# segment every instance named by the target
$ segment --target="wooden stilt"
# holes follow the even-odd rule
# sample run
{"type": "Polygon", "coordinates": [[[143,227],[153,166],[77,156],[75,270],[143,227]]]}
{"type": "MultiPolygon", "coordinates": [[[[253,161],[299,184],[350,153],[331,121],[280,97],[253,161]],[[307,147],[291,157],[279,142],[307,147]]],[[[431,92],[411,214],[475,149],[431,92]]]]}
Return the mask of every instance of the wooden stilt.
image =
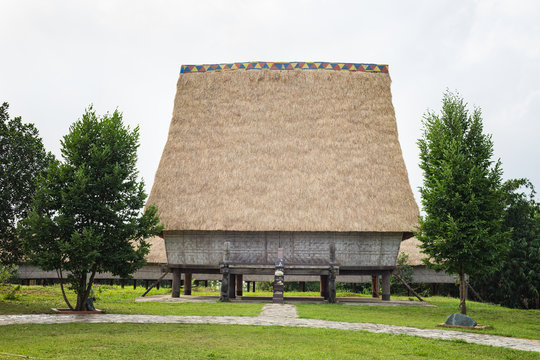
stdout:
{"type": "Polygon", "coordinates": [[[192,273],[185,273],[184,276],[184,295],[191,295],[192,289],[192,273]]]}
{"type": "Polygon", "coordinates": [[[328,298],[328,275],[321,275],[320,278],[320,294],[326,301],[328,298]]]}
{"type": "Polygon", "coordinates": [[[226,302],[230,301],[229,297],[230,277],[229,269],[226,265],[223,269],[221,285],[221,290],[220,301],[225,302],[226,302]]]}
{"type": "Polygon", "coordinates": [[[124,289],[125,285],[125,279],[121,279],[120,284],[121,282],[121,288],[124,289]]]}
{"type": "Polygon", "coordinates": [[[236,298],[235,287],[236,289],[236,276],[232,274],[229,277],[229,299],[233,299],[236,298]]]}
{"type": "Polygon", "coordinates": [[[257,291],[256,290],[256,282],[254,281],[252,282],[253,292],[257,291]]]}
{"type": "Polygon", "coordinates": [[[133,289],[135,290],[137,287],[137,281],[135,278],[133,281],[133,289]]]}
{"type": "Polygon", "coordinates": [[[181,278],[181,274],[180,269],[173,269],[172,274],[173,274],[172,287],[172,297],[175,298],[181,297],[180,296],[181,278]]]}
{"type": "Polygon", "coordinates": [[[149,285],[149,280],[144,280],[145,284],[145,288],[148,289],[149,285]]]}
{"type": "Polygon", "coordinates": [[[391,300],[390,299],[390,271],[383,273],[382,278],[382,300],[387,301],[391,300]]]}
{"type": "Polygon", "coordinates": [[[379,281],[378,276],[374,275],[376,276],[372,276],[372,297],[377,298],[379,297],[379,281]]]}
{"type": "Polygon", "coordinates": [[[243,296],[243,276],[242,274],[238,274],[237,276],[236,274],[236,295],[239,296],[243,296]]]}
{"type": "Polygon", "coordinates": [[[299,283],[300,290],[301,292],[305,292],[306,290],[306,283],[307,282],[303,281],[299,283]]]}
{"type": "Polygon", "coordinates": [[[336,278],[335,271],[332,267],[330,270],[330,274],[328,276],[328,303],[336,303],[336,284],[335,280],[336,278]]]}
{"type": "Polygon", "coordinates": [[[357,285],[358,284],[354,283],[352,285],[352,292],[355,293],[357,292],[357,285]]]}

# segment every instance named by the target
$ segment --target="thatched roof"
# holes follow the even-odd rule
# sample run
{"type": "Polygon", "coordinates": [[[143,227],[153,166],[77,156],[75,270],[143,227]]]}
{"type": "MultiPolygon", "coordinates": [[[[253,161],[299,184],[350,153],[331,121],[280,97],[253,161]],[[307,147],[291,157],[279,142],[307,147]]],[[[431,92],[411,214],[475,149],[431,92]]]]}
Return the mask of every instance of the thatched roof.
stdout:
{"type": "Polygon", "coordinates": [[[160,264],[166,264],[167,262],[166,252],[163,238],[159,237],[160,236],[156,236],[145,240],[150,244],[150,252],[146,257],[147,263],[160,264]]]}
{"type": "Polygon", "coordinates": [[[407,264],[413,266],[417,266],[424,265],[422,260],[428,257],[427,255],[421,252],[420,246],[420,241],[416,237],[412,237],[408,239],[401,242],[400,247],[399,254],[404,253],[409,255],[408,259],[407,264]]]}
{"type": "Polygon", "coordinates": [[[416,225],[418,209],[413,197],[400,147],[390,89],[391,81],[385,65],[297,63],[293,66],[281,63],[246,63],[251,64],[266,64],[263,70],[234,70],[233,65],[212,70],[212,65],[184,66],[179,79],[170,129],[148,202],[157,206],[166,230],[308,231],[345,231],[408,232],[416,225]],[[320,64],[312,70],[305,70],[305,64],[320,64]],[[279,68],[292,70],[270,70],[280,64],[279,68]]]}

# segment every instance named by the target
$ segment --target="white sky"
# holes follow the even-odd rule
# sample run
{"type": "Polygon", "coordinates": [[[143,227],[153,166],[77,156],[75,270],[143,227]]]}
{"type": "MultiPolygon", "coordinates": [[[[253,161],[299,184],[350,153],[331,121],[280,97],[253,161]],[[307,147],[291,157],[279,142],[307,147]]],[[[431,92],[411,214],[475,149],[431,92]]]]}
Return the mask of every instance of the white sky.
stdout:
{"type": "Polygon", "coordinates": [[[501,158],[506,178],[527,177],[540,189],[539,145],[540,123],[537,118],[540,113],[540,2],[532,1],[274,1],[86,1],[0,0],[0,102],[9,102],[11,116],[22,116],[23,121],[35,123],[47,149],[59,156],[60,140],[91,102],[100,114],[117,109],[123,112],[125,122],[140,129],[139,169],[149,193],[167,136],[179,71],[182,64],[220,63],[246,61],[325,61],[390,64],[393,97],[402,148],[412,188],[419,203],[418,188],[422,183],[416,141],[420,135],[420,122],[427,109],[439,111],[442,95],[446,88],[459,91],[469,104],[480,107],[483,111],[485,131],[493,135],[496,158],[501,158]]]}

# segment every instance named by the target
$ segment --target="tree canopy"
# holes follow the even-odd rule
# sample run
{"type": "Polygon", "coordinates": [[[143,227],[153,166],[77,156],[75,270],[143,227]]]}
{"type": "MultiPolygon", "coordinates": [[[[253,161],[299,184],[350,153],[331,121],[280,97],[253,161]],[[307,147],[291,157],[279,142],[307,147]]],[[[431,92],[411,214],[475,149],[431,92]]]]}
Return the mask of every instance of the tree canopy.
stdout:
{"type": "Polygon", "coordinates": [[[18,263],[22,257],[22,247],[16,231],[17,223],[25,217],[30,207],[32,196],[34,192],[36,179],[46,167],[52,155],[46,152],[38,132],[33,124],[23,124],[21,117],[9,118],[8,110],[9,106],[6,102],[0,106],[0,265],[10,265],[18,263]]]}
{"type": "Polygon", "coordinates": [[[465,274],[476,276],[494,269],[501,256],[506,250],[506,242],[507,234],[501,231],[504,207],[503,194],[501,187],[501,177],[502,173],[500,161],[492,162],[493,144],[490,135],[484,134],[480,108],[475,110],[470,114],[462,98],[450,92],[445,92],[440,116],[431,111],[425,114],[423,122],[423,136],[418,141],[420,152],[420,165],[424,175],[423,185],[420,189],[422,204],[425,215],[420,217],[418,230],[415,234],[421,242],[421,247],[432,261],[426,261],[427,266],[453,274],[460,274],[460,311],[466,313],[465,297],[466,291],[465,274]]]}
{"type": "MultiPolygon", "coordinates": [[[[69,133],[61,140],[63,161],[52,161],[45,176],[40,179],[33,200],[32,210],[23,224],[22,232],[30,260],[44,270],[57,270],[61,279],[67,272],[70,285],[77,294],[76,310],[84,310],[89,293],[96,273],[110,272],[114,275],[125,278],[144,265],[149,246],[145,239],[161,231],[156,208],[151,206],[141,213],[146,198],[143,181],[139,181],[136,165],[139,134],[137,128],[132,130],[123,125],[122,114],[118,111],[99,117],[90,106],[80,120],[71,125],[69,133]]],[[[64,295],[68,306],[72,307],[64,295]]]]}
{"type": "Polygon", "coordinates": [[[503,186],[506,205],[502,230],[511,232],[509,240],[509,254],[502,259],[495,270],[475,279],[475,286],[487,300],[509,307],[518,308],[540,308],[540,204],[535,201],[535,191],[531,182],[526,179],[513,179],[505,182],[503,186]]]}

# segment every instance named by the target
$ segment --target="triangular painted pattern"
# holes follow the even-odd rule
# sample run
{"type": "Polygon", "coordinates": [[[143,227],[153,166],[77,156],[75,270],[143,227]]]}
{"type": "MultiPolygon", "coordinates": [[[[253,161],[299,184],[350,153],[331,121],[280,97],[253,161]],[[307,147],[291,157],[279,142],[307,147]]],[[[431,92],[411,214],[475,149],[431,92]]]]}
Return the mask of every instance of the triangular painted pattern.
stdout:
{"type": "Polygon", "coordinates": [[[339,63],[317,62],[245,62],[243,63],[211,64],[195,65],[183,65],[181,68],[181,73],[194,73],[237,70],[261,70],[265,69],[274,70],[314,70],[319,69],[337,71],[355,71],[379,73],[389,73],[388,65],[352,63],[339,63]]]}

